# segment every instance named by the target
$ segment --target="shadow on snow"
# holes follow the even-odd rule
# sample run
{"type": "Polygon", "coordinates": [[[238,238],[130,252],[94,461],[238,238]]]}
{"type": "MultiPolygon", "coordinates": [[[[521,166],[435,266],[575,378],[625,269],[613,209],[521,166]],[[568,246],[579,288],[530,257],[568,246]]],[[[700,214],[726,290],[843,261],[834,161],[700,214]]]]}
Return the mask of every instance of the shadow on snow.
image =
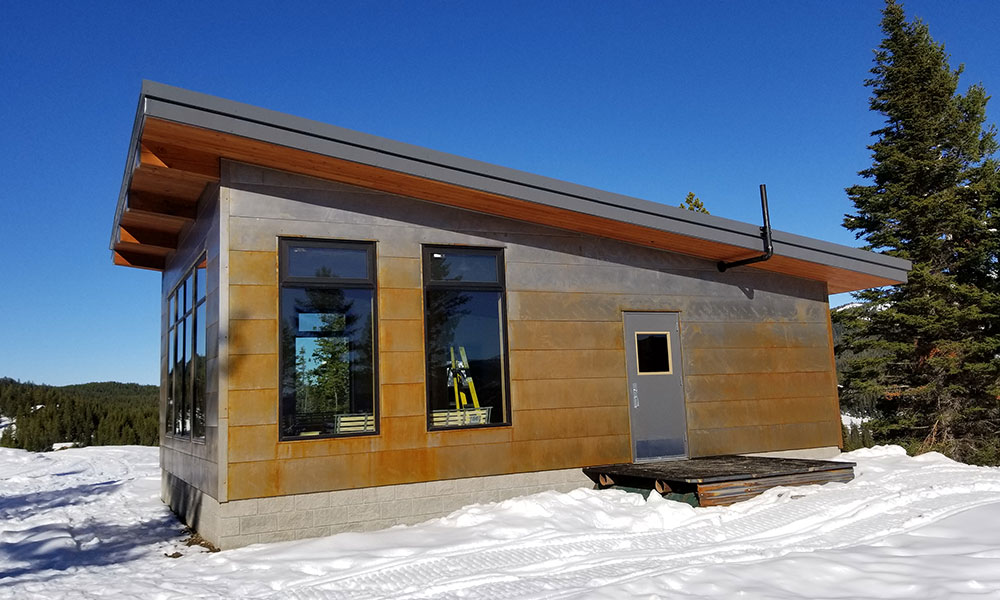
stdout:
{"type": "Polygon", "coordinates": [[[180,534],[180,525],[174,516],[168,513],[156,519],[130,524],[92,522],[82,526],[69,528],[61,524],[40,525],[23,532],[27,537],[18,542],[0,543],[0,565],[11,565],[7,568],[0,567],[0,581],[34,574],[33,580],[46,580],[61,575],[49,571],[63,571],[80,568],[126,563],[146,555],[160,542],[168,541],[180,534]]]}
{"type": "Polygon", "coordinates": [[[96,514],[75,525],[60,522],[40,524],[23,530],[16,530],[8,526],[11,522],[26,519],[33,515],[53,509],[86,505],[99,496],[115,492],[122,484],[116,480],[45,492],[5,497],[0,497],[0,523],[7,521],[4,527],[9,535],[16,532],[19,541],[0,542],[0,581],[31,575],[33,580],[45,580],[60,576],[58,572],[89,567],[125,563],[145,556],[162,542],[170,541],[180,535],[183,526],[172,513],[166,511],[158,517],[134,523],[104,522],[102,514],[96,514]]]}
{"type": "Polygon", "coordinates": [[[119,481],[107,481],[98,483],[81,485],[48,491],[9,496],[0,496],[0,520],[19,520],[49,509],[85,504],[90,502],[92,498],[114,492],[120,488],[123,482],[119,481]]]}

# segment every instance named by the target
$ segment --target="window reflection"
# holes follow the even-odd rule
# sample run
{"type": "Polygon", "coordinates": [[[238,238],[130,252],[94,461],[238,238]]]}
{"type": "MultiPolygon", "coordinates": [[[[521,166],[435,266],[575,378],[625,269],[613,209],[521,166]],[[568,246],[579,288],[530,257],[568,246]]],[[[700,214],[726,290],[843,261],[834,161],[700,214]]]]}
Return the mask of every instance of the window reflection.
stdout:
{"type": "Polygon", "coordinates": [[[167,385],[165,418],[166,434],[203,441],[205,435],[205,421],[207,386],[207,326],[205,260],[203,255],[167,298],[168,314],[167,343],[167,385]]]}
{"type": "Polygon", "coordinates": [[[194,337],[193,392],[194,402],[192,412],[192,435],[196,438],[203,438],[205,434],[205,420],[207,388],[207,365],[206,342],[207,334],[206,305],[203,301],[198,307],[195,314],[195,324],[197,333],[194,337]]]}
{"type": "MultiPolygon", "coordinates": [[[[170,327],[167,334],[167,348],[168,352],[167,369],[167,400],[165,420],[167,433],[172,433],[175,428],[174,424],[175,414],[175,399],[177,388],[174,378],[175,372],[176,350],[176,330],[170,327]]],[[[175,301],[173,296],[171,296],[171,302],[175,301]]]]}
{"type": "Polygon", "coordinates": [[[498,279],[498,272],[497,255],[493,253],[471,252],[464,249],[443,249],[439,248],[429,253],[429,259],[427,263],[429,281],[451,281],[496,283],[498,279]]]}
{"type": "Polygon", "coordinates": [[[289,282],[290,273],[284,273],[281,294],[282,336],[281,428],[283,437],[326,436],[371,433],[376,432],[376,392],[374,330],[374,281],[330,281],[329,273],[344,273],[368,277],[371,244],[356,244],[345,249],[340,241],[332,248],[322,247],[319,242],[311,242],[307,246],[284,244],[283,252],[299,252],[298,258],[289,257],[288,264],[309,265],[325,264],[314,281],[297,276],[289,282]],[[362,265],[354,264],[358,254],[364,259],[362,265]],[[338,256],[347,262],[343,266],[337,262],[338,256]]]}
{"type": "Polygon", "coordinates": [[[360,279],[368,279],[368,250],[364,248],[353,248],[340,246],[328,247],[314,243],[308,245],[288,244],[287,257],[287,270],[286,277],[299,278],[360,279]]]}
{"type": "Polygon", "coordinates": [[[179,321],[176,326],[174,339],[175,349],[174,380],[174,402],[175,408],[174,433],[183,436],[186,410],[187,390],[184,367],[185,325],[183,321],[179,321]]]}
{"type": "Polygon", "coordinates": [[[482,249],[426,247],[424,251],[425,285],[425,313],[429,427],[434,428],[502,424],[507,422],[504,324],[505,320],[502,275],[497,266],[502,264],[500,250],[482,249]]]}

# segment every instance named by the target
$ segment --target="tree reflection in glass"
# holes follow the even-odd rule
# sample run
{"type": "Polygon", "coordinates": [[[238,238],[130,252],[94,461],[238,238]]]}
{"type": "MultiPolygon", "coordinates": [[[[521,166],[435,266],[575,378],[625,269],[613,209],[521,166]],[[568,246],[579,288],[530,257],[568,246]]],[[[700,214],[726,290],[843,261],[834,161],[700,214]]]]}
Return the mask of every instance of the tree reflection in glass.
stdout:
{"type": "Polygon", "coordinates": [[[506,423],[506,379],[504,357],[502,255],[500,250],[444,247],[424,247],[425,313],[429,416],[430,427],[447,427],[506,423]]]}
{"type": "MultiPolygon", "coordinates": [[[[468,404],[460,406],[461,400],[456,401],[454,367],[463,365],[467,371],[463,374],[472,380],[476,395],[476,401],[480,407],[490,407],[488,423],[499,423],[504,421],[503,398],[503,371],[500,308],[500,291],[465,291],[445,289],[427,290],[427,348],[429,365],[429,391],[431,410],[458,409],[472,407],[468,404]],[[467,364],[459,365],[463,351],[467,359],[467,364]]],[[[460,393],[472,394],[460,384],[460,393]]]]}
{"type": "MultiPolygon", "coordinates": [[[[293,436],[341,433],[344,415],[372,415],[374,400],[374,375],[371,362],[373,292],[369,289],[350,289],[293,288],[287,287],[282,290],[283,323],[282,327],[283,359],[282,406],[284,434],[293,436]]],[[[374,422],[364,424],[362,431],[374,430],[374,422]]]]}

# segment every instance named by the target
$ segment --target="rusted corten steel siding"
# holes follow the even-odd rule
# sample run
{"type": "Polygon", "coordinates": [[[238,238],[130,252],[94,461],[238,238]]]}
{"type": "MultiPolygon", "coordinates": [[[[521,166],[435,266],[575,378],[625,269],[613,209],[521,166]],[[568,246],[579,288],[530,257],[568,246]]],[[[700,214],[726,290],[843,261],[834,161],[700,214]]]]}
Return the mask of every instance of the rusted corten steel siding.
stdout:
{"type": "Polygon", "coordinates": [[[229,315],[228,322],[228,496],[230,500],[630,461],[622,310],[679,311],[680,317],[691,456],[839,445],[840,430],[825,284],[757,270],[719,274],[713,262],[609,240],[482,214],[302,176],[224,161],[221,192],[228,204],[229,315]],[[277,235],[377,241],[380,435],[344,439],[278,441],[277,235]],[[505,248],[512,426],[472,430],[427,432],[420,244],[463,244],[505,248]]]}

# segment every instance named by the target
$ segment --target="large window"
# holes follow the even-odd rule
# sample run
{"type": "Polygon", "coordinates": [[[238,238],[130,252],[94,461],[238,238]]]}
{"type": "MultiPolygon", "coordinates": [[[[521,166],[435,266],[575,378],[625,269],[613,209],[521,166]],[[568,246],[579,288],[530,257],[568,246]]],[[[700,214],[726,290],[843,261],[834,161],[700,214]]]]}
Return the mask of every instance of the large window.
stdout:
{"type": "Polygon", "coordinates": [[[280,423],[282,440],[377,433],[378,424],[376,411],[375,276],[374,243],[282,239],[280,243],[281,379],[280,423]]]}
{"type": "Polygon", "coordinates": [[[503,261],[502,250],[439,246],[425,246],[423,250],[428,408],[428,428],[476,427],[509,423],[505,324],[506,320],[503,261]]]}
{"type": "Polygon", "coordinates": [[[206,352],[207,325],[206,304],[206,261],[203,255],[168,297],[167,372],[167,395],[166,432],[175,437],[186,437],[198,440],[205,440],[206,374],[207,359],[206,352]]]}

